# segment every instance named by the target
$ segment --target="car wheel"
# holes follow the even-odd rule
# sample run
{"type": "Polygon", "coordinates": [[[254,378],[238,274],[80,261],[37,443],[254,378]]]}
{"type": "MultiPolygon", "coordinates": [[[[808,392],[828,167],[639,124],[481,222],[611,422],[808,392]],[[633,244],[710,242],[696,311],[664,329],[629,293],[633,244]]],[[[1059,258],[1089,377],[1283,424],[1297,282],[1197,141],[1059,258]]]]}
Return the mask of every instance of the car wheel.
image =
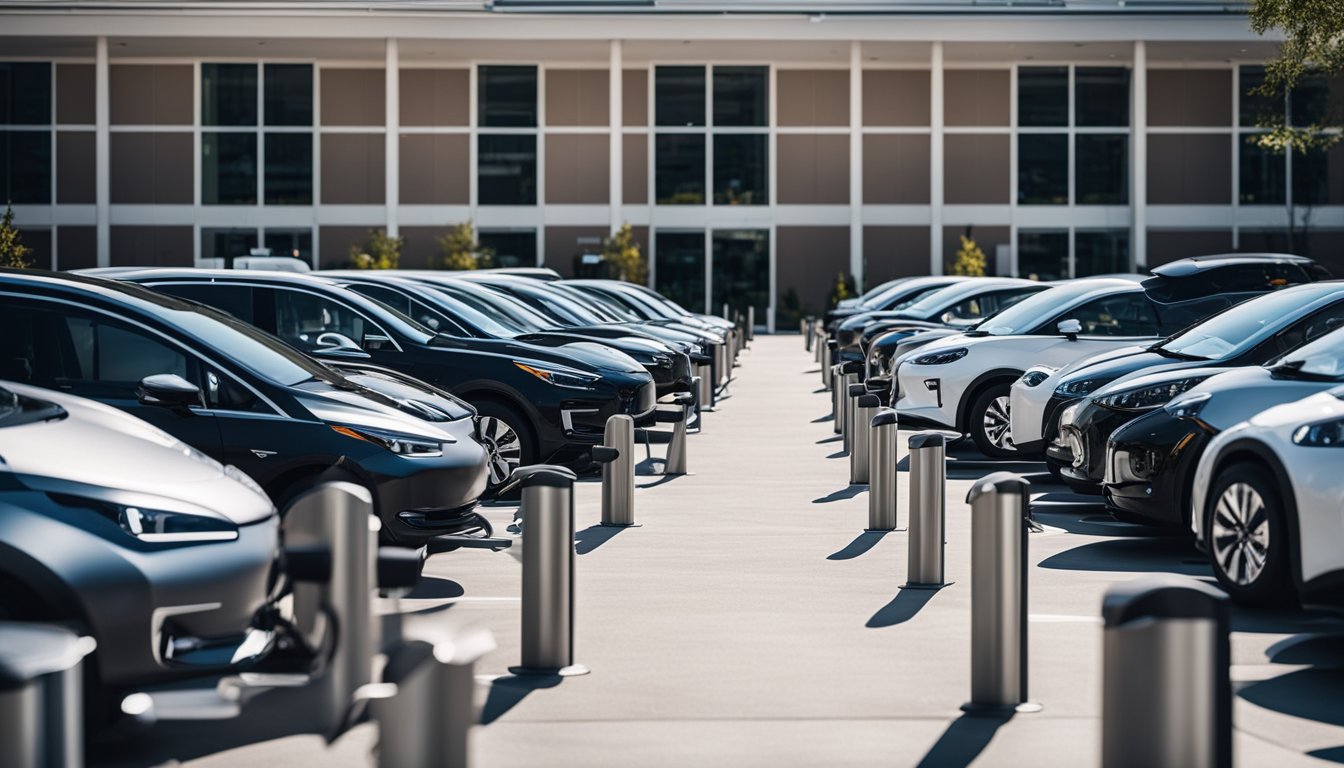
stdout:
{"type": "Polygon", "coordinates": [[[478,438],[487,451],[489,464],[487,494],[493,495],[493,491],[506,482],[518,467],[534,463],[537,459],[537,448],[533,433],[527,420],[511,406],[488,401],[475,404],[478,411],[478,438]]]}
{"type": "Polygon", "coordinates": [[[1209,553],[1217,579],[1235,601],[1256,605],[1268,605],[1284,602],[1291,596],[1284,503],[1267,471],[1257,464],[1241,463],[1224,468],[1216,478],[1209,498],[1205,529],[1209,553]]]}
{"type": "Polygon", "coordinates": [[[1011,384],[1003,383],[992,386],[981,392],[974,402],[968,415],[968,430],[978,449],[984,454],[992,458],[1011,458],[1019,455],[1012,439],[1010,419],[1010,400],[1011,384]]]}

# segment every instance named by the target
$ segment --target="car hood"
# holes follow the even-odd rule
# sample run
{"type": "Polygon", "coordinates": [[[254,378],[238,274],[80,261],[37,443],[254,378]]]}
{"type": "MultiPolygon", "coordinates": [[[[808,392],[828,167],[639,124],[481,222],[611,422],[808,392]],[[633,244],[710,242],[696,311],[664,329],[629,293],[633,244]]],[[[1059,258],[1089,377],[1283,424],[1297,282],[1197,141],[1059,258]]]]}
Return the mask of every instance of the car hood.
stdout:
{"type": "Polygon", "coordinates": [[[927,318],[911,314],[903,310],[899,311],[867,311],[852,315],[844,319],[839,326],[840,331],[851,331],[860,330],[872,323],[880,321],[909,319],[907,320],[925,321],[927,318]]]}
{"type": "Polygon", "coordinates": [[[1135,374],[1180,369],[1210,367],[1208,360],[1178,360],[1141,349],[1140,351],[1121,354],[1098,361],[1095,356],[1088,358],[1082,366],[1058,379],[1057,387],[1085,380],[1094,381],[1093,392],[1123,377],[1131,377],[1135,374]]]}
{"type": "Polygon", "coordinates": [[[520,362],[530,361],[563,366],[588,373],[630,373],[645,372],[644,368],[626,354],[596,342],[582,341],[554,347],[510,339],[474,339],[467,343],[467,348],[480,352],[511,357],[520,362]]]}
{"type": "Polygon", "coordinates": [[[375,399],[361,391],[340,389],[319,381],[310,381],[296,386],[296,397],[307,411],[320,420],[328,423],[363,427],[439,439],[443,442],[456,442],[455,438],[441,427],[440,423],[375,399]]]}
{"type": "Polygon", "coordinates": [[[1292,402],[1335,387],[1338,383],[1295,379],[1277,376],[1265,367],[1254,366],[1229,370],[1212,377],[1182,395],[1181,400],[1205,393],[1211,396],[1199,412],[1200,420],[1219,430],[1226,429],[1265,410],[1288,402],[1292,402]]]}
{"type": "Polygon", "coordinates": [[[617,350],[632,357],[658,355],[669,355],[673,352],[668,346],[658,341],[630,336],[604,337],[590,335],[583,333],[582,329],[537,332],[519,336],[517,340],[549,347],[569,346],[575,344],[592,344],[617,350]]]}

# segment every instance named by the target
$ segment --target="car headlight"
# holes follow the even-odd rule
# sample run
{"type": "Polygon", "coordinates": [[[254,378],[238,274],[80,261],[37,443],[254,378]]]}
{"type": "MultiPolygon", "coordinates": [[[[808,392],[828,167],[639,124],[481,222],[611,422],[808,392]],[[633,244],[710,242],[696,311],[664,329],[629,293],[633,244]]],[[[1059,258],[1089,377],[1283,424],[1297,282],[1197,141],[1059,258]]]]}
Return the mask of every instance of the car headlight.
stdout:
{"type": "Polygon", "coordinates": [[[1034,387],[1038,386],[1048,378],[1050,374],[1044,371],[1036,370],[1026,372],[1019,380],[1025,387],[1034,387]]]}
{"type": "Polygon", "coordinates": [[[147,543],[187,543],[234,540],[238,538],[238,528],[228,521],[205,516],[133,506],[114,505],[117,509],[117,522],[125,532],[147,543]]]}
{"type": "Polygon", "coordinates": [[[546,367],[514,361],[515,366],[545,382],[558,386],[579,389],[590,389],[592,384],[599,380],[599,376],[572,370],[555,367],[546,367]]]}
{"type": "Polygon", "coordinates": [[[1118,392],[1094,399],[1097,404],[1108,409],[1122,411],[1142,411],[1151,410],[1163,405],[1205,380],[1205,376],[1185,378],[1160,384],[1118,392]]]}
{"type": "Polygon", "coordinates": [[[1344,419],[1335,419],[1328,421],[1302,425],[1294,431],[1292,439],[1295,444],[1306,447],[1339,447],[1344,445],[1344,419]]]}
{"type": "Polygon", "coordinates": [[[961,359],[967,355],[969,351],[968,348],[955,348],[926,354],[915,358],[910,361],[912,365],[944,365],[961,359]]]}
{"type": "Polygon", "coordinates": [[[1212,397],[1211,393],[1203,392],[1185,397],[1175,398],[1164,406],[1164,410],[1173,418],[1190,420],[1196,418],[1204,406],[1212,397]]]}
{"type": "Polygon", "coordinates": [[[1088,395],[1111,381],[1111,379],[1103,378],[1085,378],[1062,383],[1056,389],[1054,394],[1061,397],[1072,398],[1082,397],[1088,395]]]}
{"type": "Polygon", "coordinates": [[[442,439],[393,432],[360,426],[330,425],[334,431],[349,437],[378,445],[397,455],[409,457],[436,457],[442,455],[442,439]]]}

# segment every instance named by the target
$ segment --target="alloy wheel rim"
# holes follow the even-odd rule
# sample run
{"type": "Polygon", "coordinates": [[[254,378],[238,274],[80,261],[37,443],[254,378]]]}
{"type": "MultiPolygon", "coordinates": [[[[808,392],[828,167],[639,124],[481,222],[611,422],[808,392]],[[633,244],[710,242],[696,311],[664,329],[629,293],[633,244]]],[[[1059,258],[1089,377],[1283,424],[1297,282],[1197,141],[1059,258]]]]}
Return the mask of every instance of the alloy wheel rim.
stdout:
{"type": "Polygon", "coordinates": [[[1015,450],[1015,445],[1012,438],[1010,419],[1010,399],[1007,395],[994,398],[989,404],[984,413],[982,428],[991,445],[999,449],[1008,451],[1015,450]]]}
{"type": "Polygon", "coordinates": [[[1212,522],[1212,544],[1215,562],[1222,573],[1228,580],[1240,586],[1249,586],[1257,580],[1267,565],[1270,540],[1268,510],[1264,500],[1255,488],[1245,482],[1234,482],[1223,491],[1215,506],[1212,522]]]}
{"type": "Polygon", "coordinates": [[[480,433],[487,450],[490,481],[491,485],[499,485],[507,481],[517,467],[521,464],[522,444],[518,431],[498,417],[486,416],[481,419],[480,433]]]}

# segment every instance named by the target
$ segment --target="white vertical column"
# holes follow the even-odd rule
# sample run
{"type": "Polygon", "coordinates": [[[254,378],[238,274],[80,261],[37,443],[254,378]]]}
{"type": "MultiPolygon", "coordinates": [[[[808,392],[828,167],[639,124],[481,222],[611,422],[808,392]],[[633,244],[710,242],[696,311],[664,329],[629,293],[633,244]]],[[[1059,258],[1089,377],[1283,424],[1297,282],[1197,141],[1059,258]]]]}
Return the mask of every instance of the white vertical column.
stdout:
{"type": "Polygon", "coordinates": [[[388,38],[385,42],[385,184],[386,232],[391,237],[397,237],[399,233],[399,114],[399,47],[397,38],[388,38]]]}
{"type": "Polygon", "coordinates": [[[610,136],[609,159],[609,188],[610,228],[613,233],[623,224],[622,206],[623,202],[623,45],[621,40],[611,40],[610,44],[609,57],[609,116],[610,136]]]}
{"type": "Polygon", "coordinates": [[[96,214],[96,265],[100,266],[110,266],[110,88],[108,42],[106,36],[99,36],[96,40],[95,67],[95,192],[96,214]]]}
{"type": "Polygon", "coordinates": [[[943,270],[942,241],[943,218],[944,178],[943,130],[944,120],[944,64],[943,45],[939,40],[932,43],[930,79],[930,240],[930,275],[941,275],[943,270]]]}
{"type": "Polygon", "coordinates": [[[1147,133],[1146,94],[1147,86],[1146,45],[1143,40],[1134,41],[1132,80],[1131,135],[1131,178],[1130,203],[1132,215],[1130,252],[1132,265],[1140,264],[1147,265],[1146,246],[1147,133]]]}
{"type": "Polygon", "coordinates": [[[862,207],[863,203],[863,131],[862,47],[860,41],[850,41],[849,117],[850,131],[850,188],[849,192],[850,214],[850,273],[854,278],[856,289],[860,292],[864,291],[863,237],[862,207]]]}

